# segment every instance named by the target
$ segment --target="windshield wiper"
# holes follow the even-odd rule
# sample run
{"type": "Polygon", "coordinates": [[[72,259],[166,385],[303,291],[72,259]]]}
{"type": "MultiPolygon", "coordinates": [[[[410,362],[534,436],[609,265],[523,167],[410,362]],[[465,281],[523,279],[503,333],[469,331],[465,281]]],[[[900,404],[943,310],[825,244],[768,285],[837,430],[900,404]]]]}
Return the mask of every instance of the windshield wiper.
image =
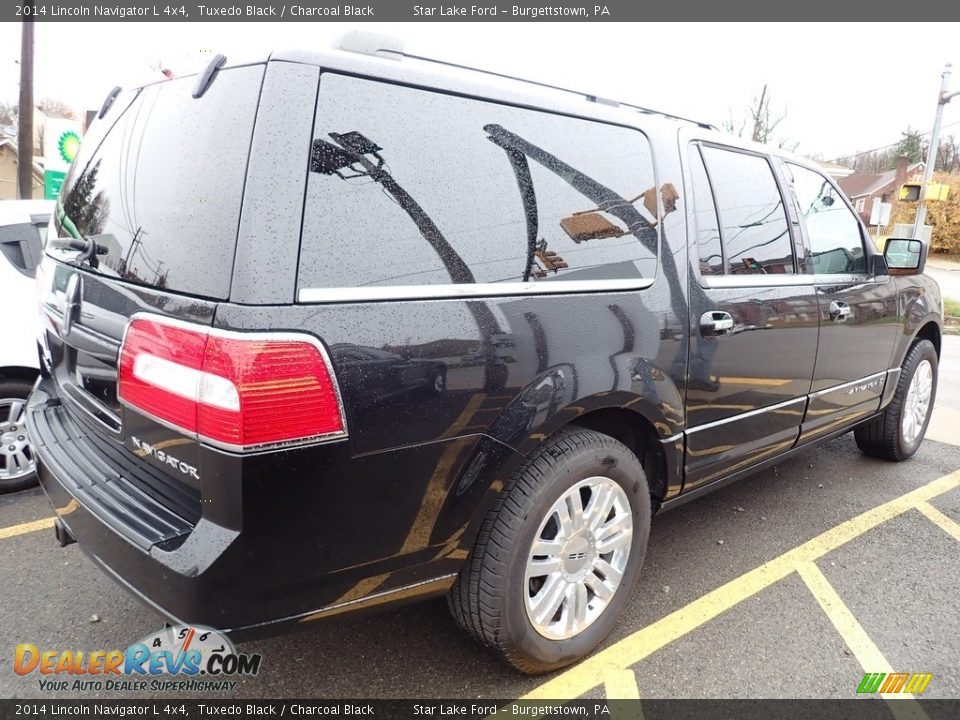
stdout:
{"type": "Polygon", "coordinates": [[[107,247],[88,237],[84,236],[78,238],[70,237],[59,237],[50,239],[48,245],[55,248],[79,251],[77,256],[73,260],[78,263],[90,262],[95,268],[97,264],[95,255],[106,255],[109,251],[107,247]]]}

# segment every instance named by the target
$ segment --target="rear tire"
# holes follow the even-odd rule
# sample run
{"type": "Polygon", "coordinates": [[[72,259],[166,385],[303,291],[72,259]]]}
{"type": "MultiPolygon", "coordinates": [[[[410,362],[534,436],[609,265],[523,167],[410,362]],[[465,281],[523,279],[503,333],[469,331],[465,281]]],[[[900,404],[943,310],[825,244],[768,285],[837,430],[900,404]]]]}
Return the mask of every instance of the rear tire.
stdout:
{"type": "Polygon", "coordinates": [[[929,340],[920,339],[913,344],[903,362],[893,398],[882,414],[868,423],[858,426],[854,431],[855,439],[860,450],[867,455],[897,462],[908,459],[919,449],[929,423],[936,394],[938,371],[938,359],[934,345],[929,340]]]}
{"type": "Polygon", "coordinates": [[[648,485],[639,460],[626,446],[609,436],[590,430],[573,427],[560,430],[523,463],[485,520],[473,550],[447,598],[456,624],[515,668],[529,674],[547,673],[575,662],[593,650],[611,630],[631,594],[641,570],[649,534],[651,507],[648,485]]]}
{"type": "Polygon", "coordinates": [[[1,379],[0,384],[0,437],[3,441],[0,451],[0,493],[12,492],[37,485],[37,477],[35,459],[23,421],[23,409],[32,390],[32,382],[16,379],[1,379]]]}

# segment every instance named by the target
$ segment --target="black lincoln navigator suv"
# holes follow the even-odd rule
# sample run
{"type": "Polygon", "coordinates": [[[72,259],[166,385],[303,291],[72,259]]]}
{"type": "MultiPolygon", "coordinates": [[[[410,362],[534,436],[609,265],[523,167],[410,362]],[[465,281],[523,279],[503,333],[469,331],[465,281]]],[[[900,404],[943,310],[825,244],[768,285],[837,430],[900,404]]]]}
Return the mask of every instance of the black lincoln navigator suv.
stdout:
{"type": "Polygon", "coordinates": [[[203,73],[110,94],[85,140],[57,206],[38,279],[42,373],[27,410],[42,486],[56,511],[58,538],[79,544],[112,577],[172,621],[211,625],[240,637],[277,631],[353,610],[445,594],[458,624],[523,672],[548,672],[588,654],[612,628],[641,572],[652,514],[851,429],[863,453],[899,462],[918,451],[934,403],[942,320],[940,290],[922,271],[927,248],[919,241],[892,239],[880,255],[844,196],[817,164],[727,136],[704,124],[592,97],[396,54],[278,52],[259,62],[233,65],[218,56],[203,73]]]}

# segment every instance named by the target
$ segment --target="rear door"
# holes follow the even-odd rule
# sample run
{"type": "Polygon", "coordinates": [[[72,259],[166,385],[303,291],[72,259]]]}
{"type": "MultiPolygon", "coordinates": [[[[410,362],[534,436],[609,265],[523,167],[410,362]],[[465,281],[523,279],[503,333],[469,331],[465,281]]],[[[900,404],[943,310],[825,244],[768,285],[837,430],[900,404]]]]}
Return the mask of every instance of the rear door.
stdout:
{"type": "Polygon", "coordinates": [[[813,440],[869,416],[878,410],[899,325],[895,284],[888,275],[874,276],[869,272],[869,256],[874,252],[859,220],[841,193],[824,174],[791,162],[783,164],[796,203],[810,271],[816,290],[820,328],[819,345],[810,401],[802,427],[800,442],[813,440]]]}
{"type": "Polygon", "coordinates": [[[794,249],[794,232],[773,165],[767,155],[701,142],[691,142],[685,149],[690,170],[690,193],[694,210],[691,259],[698,269],[690,281],[691,350],[687,386],[687,442],[685,491],[756,463],[791,448],[797,439],[814,368],[817,340],[817,302],[810,279],[800,272],[794,249]]]}

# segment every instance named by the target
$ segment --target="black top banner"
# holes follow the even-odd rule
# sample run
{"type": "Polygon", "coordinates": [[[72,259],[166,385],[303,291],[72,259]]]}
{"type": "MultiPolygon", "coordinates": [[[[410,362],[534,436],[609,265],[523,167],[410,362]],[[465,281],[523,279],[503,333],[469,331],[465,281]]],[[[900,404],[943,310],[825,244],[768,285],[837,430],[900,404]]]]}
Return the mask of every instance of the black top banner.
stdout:
{"type": "MultiPolygon", "coordinates": [[[[773,3],[763,0],[727,0],[723,2],[690,1],[669,3],[658,0],[507,0],[477,0],[473,2],[416,0],[361,0],[346,3],[333,0],[255,0],[243,3],[220,0],[156,2],[152,0],[43,0],[36,2],[6,1],[0,7],[0,21],[32,20],[39,22],[116,21],[158,22],[265,21],[277,22],[390,21],[550,22],[565,21],[598,22],[647,21],[804,21],[821,20],[862,22],[869,21],[939,21],[960,20],[960,3],[896,3],[873,0],[813,0],[773,3]]],[[[891,38],[906,30],[891,28],[891,38]]]]}

